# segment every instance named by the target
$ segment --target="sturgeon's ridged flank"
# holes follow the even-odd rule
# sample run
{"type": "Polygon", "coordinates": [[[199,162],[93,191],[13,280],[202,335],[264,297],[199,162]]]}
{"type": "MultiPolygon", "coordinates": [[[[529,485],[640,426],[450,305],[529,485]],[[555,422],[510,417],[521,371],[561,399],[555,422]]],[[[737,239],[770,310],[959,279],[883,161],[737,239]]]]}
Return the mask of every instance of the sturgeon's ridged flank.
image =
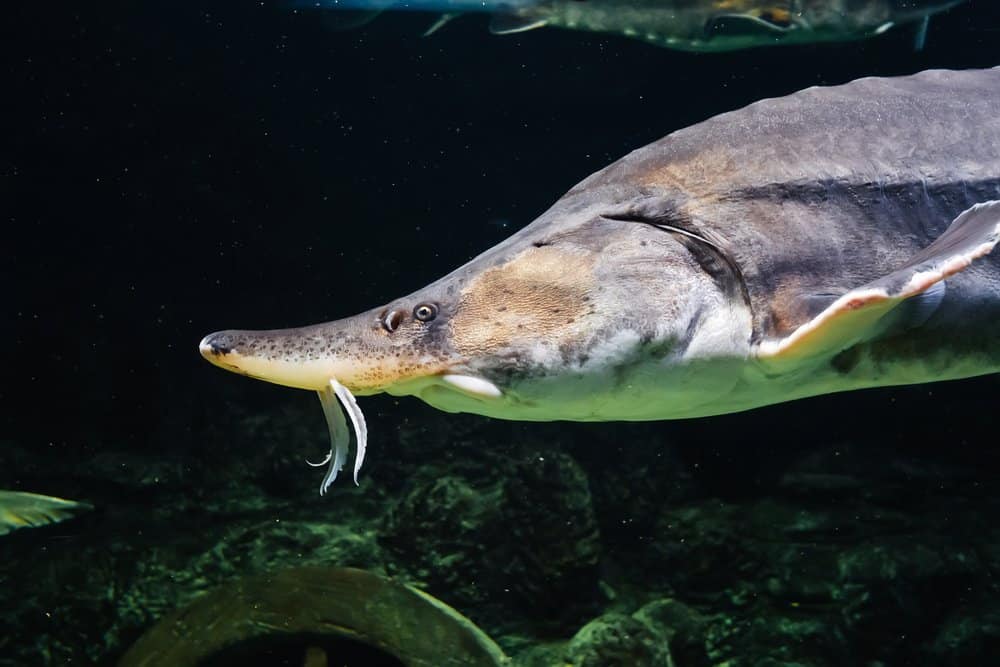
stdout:
{"type": "Polygon", "coordinates": [[[346,461],[350,435],[340,406],[349,410],[358,443],[355,479],[363,461],[367,427],[353,396],[382,392],[419,397],[435,407],[508,419],[603,421],[683,418],[725,413],[820,394],[868,387],[966,377],[1000,370],[1000,256],[991,249],[998,231],[1000,189],[1000,69],[959,72],[932,71],[893,79],[864,79],[842,86],[808,89],[784,98],[763,101],[679,131],[632,153],[583,181],[523,230],[427,287],[366,313],[326,324],[266,332],[226,331],[204,338],[201,354],[220,367],[269,381],[320,392],[331,433],[330,466],[320,488],[325,491],[346,461]]]}

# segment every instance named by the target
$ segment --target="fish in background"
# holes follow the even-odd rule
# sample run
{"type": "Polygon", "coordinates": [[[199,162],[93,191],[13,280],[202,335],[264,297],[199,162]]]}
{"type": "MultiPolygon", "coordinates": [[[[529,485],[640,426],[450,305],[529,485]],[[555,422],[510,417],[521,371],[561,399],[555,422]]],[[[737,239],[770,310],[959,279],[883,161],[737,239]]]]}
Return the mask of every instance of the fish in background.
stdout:
{"type": "Polygon", "coordinates": [[[695,52],[721,52],[773,45],[852,41],[880,35],[897,26],[913,25],[915,48],[920,49],[925,45],[930,17],[966,0],[294,0],[297,7],[344,11],[341,27],[354,27],[365,24],[384,10],[408,10],[440,13],[440,17],[424,34],[429,35],[462,13],[491,13],[490,32],[500,35],[513,34],[548,26],[576,30],[622,35],[664,47],[695,52]]]}

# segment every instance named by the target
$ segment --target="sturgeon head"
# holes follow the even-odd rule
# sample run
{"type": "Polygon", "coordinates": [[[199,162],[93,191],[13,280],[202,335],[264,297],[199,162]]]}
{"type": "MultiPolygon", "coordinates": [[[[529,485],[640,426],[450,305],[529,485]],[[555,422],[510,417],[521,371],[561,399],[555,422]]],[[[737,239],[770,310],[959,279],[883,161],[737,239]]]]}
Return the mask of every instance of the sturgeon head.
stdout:
{"type": "Polygon", "coordinates": [[[585,181],[529,226],[443,278],[411,294],[350,318],[300,328],[263,331],[220,331],[202,339],[202,356],[222,368],[274,383],[319,392],[328,420],[332,442],[323,492],[346,461],[349,436],[338,399],[352,419],[358,446],[354,479],[363,459],[367,429],[354,397],[382,392],[415,396],[440,409],[517,420],[646,420],[707,414],[738,379],[734,369],[748,352],[751,319],[736,269],[727,262],[723,240],[708,238],[683,226],[669,198],[624,191],[620,184],[587,186],[585,181]]]}

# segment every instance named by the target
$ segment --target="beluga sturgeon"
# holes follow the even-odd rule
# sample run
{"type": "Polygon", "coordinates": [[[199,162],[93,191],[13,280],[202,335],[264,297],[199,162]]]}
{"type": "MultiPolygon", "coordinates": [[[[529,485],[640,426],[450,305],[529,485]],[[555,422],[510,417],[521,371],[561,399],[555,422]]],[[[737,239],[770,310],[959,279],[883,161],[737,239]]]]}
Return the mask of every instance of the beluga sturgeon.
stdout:
{"type": "Polygon", "coordinates": [[[960,71],[934,70],[900,78],[866,78],[836,87],[815,87],[719,115],[642,147],[579,183],[529,225],[451,273],[412,294],[346,319],[294,329],[216,332],[202,339],[199,350],[211,363],[261,380],[319,392],[329,426],[331,447],[321,491],[326,490],[346,461],[350,436],[339,402],[350,415],[357,444],[355,480],[364,458],[367,430],[355,396],[382,392],[415,396],[440,409],[514,420],[666,420],[729,413],[816,395],[866,388],[969,377],[1000,371],[1000,253],[991,253],[1000,236],[1000,69],[960,71]]]}
{"type": "Polygon", "coordinates": [[[384,10],[408,10],[440,12],[441,16],[424,34],[432,33],[463,12],[483,12],[491,14],[490,31],[495,34],[506,35],[546,27],[620,35],[637,39],[659,46],[697,52],[719,52],[773,45],[852,41],[879,35],[897,26],[914,25],[916,48],[922,48],[930,17],[966,0],[405,0],[292,0],[299,7],[340,11],[354,10],[346,24],[352,25],[366,22],[384,10]]]}

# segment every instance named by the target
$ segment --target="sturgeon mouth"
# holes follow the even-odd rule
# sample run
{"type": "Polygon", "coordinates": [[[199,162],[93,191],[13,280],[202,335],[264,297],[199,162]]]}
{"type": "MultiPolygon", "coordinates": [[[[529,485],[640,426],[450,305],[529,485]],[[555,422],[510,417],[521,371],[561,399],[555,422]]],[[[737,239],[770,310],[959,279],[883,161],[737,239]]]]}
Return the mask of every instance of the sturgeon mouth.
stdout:
{"type": "MultiPolygon", "coordinates": [[[[314,467],[328,466],[319,488],[320,496],[325,495],[347,462],[353,429],[356,450],[353,471],[354,485],[359,485],[358,476],[366,455],[368,435],[367,423],[353,392],[336,377],[340,376],[353,383],[372,361],[363,359],[310,357],[255,354],[252,345],[249,351],[245,348],[246,342],[262,332],[220,332],[204,337],[199,346],[202,356],[213,364],[236,373],[282,385],[317,391],[327,424],[330,444],[329,451],[321,462],[305,462],[314,467]],[[352,429],[348,429],[346,413],[350,420],[352,429]]],[[[414,393],[413,388],[432,383],[477,401],[498,399],[504,394],[491,382],[477,376],[448,372],[441,364],[434,367],[435,371],[424,376],[397,381],[387,386],[355,384],[355,390],[362,394],[391,391],[397,386],[404,393],[414,393]]],[[[392,377],[392,373],[376,374],[392,377]]]]}
{"type": "Polygon", "coordinates": [[[313,366],[326,366],[321,362],[287,362],[283,360],[263,360],[250,355],[240,355],[233,346],[220,339],[225,334],[211,334],[201,341],[199,349],[203,357],[215,365],[239,374],[300,388],[315,389],[319,397],[327,424],[331,450],[321,462],[315,463],[306,460],[307,464],[316,467],[329,465],[320,485],[320,495],[324,495],[336,479],[346,462],[350,447],[351,434],[347,427],[345,411],[350,418],[356,444],[356,453],[353,471],[354,483],[358,486],[358,475],[364,461],[367,447],[367,423],[354,395],[346,386],[333,377],[328,377],[321,384],[319,377],[326,368],[309,368],[313,366]]]}

